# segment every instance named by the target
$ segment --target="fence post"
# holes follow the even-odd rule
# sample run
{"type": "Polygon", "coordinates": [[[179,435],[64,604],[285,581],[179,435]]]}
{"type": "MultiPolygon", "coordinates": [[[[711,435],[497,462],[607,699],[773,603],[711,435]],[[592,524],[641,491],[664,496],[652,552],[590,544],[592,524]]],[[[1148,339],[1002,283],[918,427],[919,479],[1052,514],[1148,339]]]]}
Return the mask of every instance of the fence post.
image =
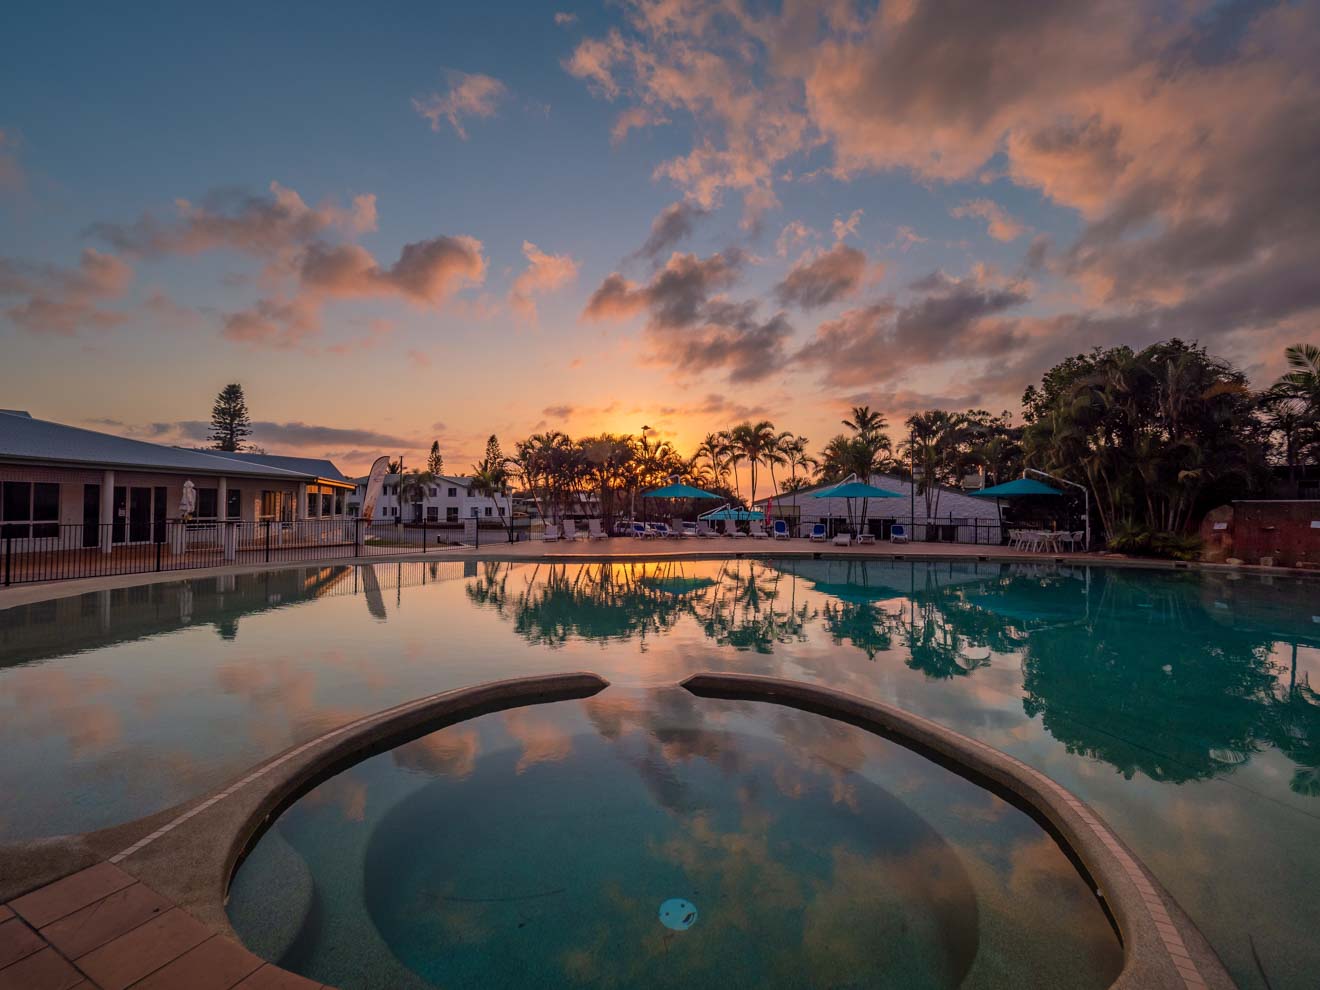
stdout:
{"type": "Polygon", "coordinates": [[[162,551],[163,543],[160,539],[156,541],[155,569],[158,573],[162,568],[162,551]]]}
{"type": "Polygon", "coordinates": [[[425,510],[423,510],[422,529],[422,552],[425,553],[427,549],[427,543],[428,539],[427,532],[427,521],[425,515],[425,510]]]}
{"type": "Polygon", "coordinates": [[[6,587],[11,586],[12,576],[12,545],[13,539],[12,535],[5,535],[5,542],[4,573],[4,583],[6,587]]]}
{"type": "Polygon", "coordinates": [[[362,556],[362,530],[364,521],[360,516],[354,519],[354,556],[362,556]]]}

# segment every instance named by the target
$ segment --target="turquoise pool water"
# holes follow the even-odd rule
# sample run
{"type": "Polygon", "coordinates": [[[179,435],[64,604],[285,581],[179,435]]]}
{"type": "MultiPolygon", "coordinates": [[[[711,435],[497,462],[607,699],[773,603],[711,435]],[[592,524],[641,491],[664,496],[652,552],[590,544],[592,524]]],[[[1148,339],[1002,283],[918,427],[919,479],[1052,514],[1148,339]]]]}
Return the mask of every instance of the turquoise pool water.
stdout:
{"type": "Polygon", "coordinates": [[[918,755],[826,717],[763,705],[702,700],[668,687],[636,691],[607,690],[591,699],[511,711],[445,729],[374,758],[312,791],[284,815],[238,872],[228,906],[235,927],[254,950],[318,981],[348,988],[465,987],[985,988],[1031,986],[1104,988],[1122,968],[1118,941],[1089,889],[1048,835],[1024,814],[918,755]]]}
{"type": "Polygon", "coordinates": [[[735,669],[806,679],[891,702],[987,741],[1048,773],[1096,806],[1160,877],[1203,929],[1243,987],[1311,987],[1320,968],[1320,851],[1320,699],[1311,686],[1320,676],[1320,583],[1246,576],[965,562],[733,561],[677,564],[403,564],[307,569],[125,589],[0,611],[0,840],[107,827],[208,790],[264,757],[359,715],[436,690],[521,673],[588,668],[606,676],[622,693],[657,691],[699,669],[735,669]]]}

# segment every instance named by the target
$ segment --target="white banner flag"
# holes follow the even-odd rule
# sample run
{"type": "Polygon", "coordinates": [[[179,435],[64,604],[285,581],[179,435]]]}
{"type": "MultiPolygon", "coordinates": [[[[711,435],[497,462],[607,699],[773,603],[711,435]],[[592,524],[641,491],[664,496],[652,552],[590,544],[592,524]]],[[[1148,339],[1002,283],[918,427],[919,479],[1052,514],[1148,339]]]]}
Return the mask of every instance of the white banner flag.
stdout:
{"type": "Polygon", "coordinates": [[[374,514],[375,504],[382,492],[384,481],[388,473],[389,457],[381,456],[373,464],[370,470],[360,511],[360,517],[368,522],[372,520],[374,514]]]}

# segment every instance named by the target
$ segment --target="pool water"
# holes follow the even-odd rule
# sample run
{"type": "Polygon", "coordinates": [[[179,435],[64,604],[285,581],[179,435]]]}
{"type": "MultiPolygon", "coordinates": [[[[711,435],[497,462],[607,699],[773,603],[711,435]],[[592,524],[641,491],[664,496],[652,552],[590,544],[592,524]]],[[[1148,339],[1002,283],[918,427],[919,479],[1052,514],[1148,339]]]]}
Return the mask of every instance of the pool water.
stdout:
{"type": "MultiPolygon", "coordinates": [[[[355,717],[435,691],[508,676],[580,669],[597,671],[623,693],[662,689],[699,670],[735,670],[808,680],[901,706],[997,747],[1050,775],[1093,805],[1171,889],[1244,987],[1313,987],[1320,959],[1320,694],[1320,583],[1249,575],[961,561],[730,560],[636,564],[444,562],[310,568],[152,585],[54,600],[0,612],[0,840],[15,840],[105,827],[156,811],[221,784],[260,760],[355,717]]],[[[473,761],[486,755],[478,736],[468,738],[473,761]]]]}
{"type": "Polygon", "coordinates": [[[857,728],[817,715],[756,704],[701,700],[673,688],[618,693],[612,688],[591,699],[511,711],[445,729],[369,761],[304,796],[259,844],[236,876],[228,908],[236,929],[254,950],[318,981],[342,987],[876,987],[935,988],[1023,986],[1023,974],[1054,988],[1107,986],[1122,968],[1119,943],[1093,894],[1053,841],[1028,816],[939,766],[857,728]]]}

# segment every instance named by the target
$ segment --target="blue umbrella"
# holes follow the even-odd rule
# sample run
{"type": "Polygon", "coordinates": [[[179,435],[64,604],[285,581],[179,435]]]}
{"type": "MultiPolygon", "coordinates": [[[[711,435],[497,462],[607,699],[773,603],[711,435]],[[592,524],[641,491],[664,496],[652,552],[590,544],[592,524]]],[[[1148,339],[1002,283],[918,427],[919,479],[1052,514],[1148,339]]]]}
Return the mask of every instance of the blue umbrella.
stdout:
{"type": "Polygon", "coordinates": [[[1005,498],[1040,495],[1049,496],[1059,496],[1064,494],[1059,490],[1033,479],[1021,478],[972,493],[973,497],[996,498],[1005,498]]]}
{"type": "Polygon", "coordinates": [[[681,483],[673,483],[651,491],[642,493],[642,498],[677,498],[700,499],[720,499],[722,496],[681,483]]]}
{"type": "Polygon", "coordinates": [[[853,514],[852,501],[857,498],[903,498],[903,495],[865,483],[855,480],[850,482],[846,482],[813,494],[814,498],[844,498],[848,500],[848,507],[849,525],[853,527],[852,518],[853,514]]]}
{"type": "Polygon", "coordinates": [[[699,518],[703,520],[726,520],[739,521],[760,520],[764,518],[764,513],[758,510],[754,511],[739,509],[722,508],[702,514],[699,518]]]}

